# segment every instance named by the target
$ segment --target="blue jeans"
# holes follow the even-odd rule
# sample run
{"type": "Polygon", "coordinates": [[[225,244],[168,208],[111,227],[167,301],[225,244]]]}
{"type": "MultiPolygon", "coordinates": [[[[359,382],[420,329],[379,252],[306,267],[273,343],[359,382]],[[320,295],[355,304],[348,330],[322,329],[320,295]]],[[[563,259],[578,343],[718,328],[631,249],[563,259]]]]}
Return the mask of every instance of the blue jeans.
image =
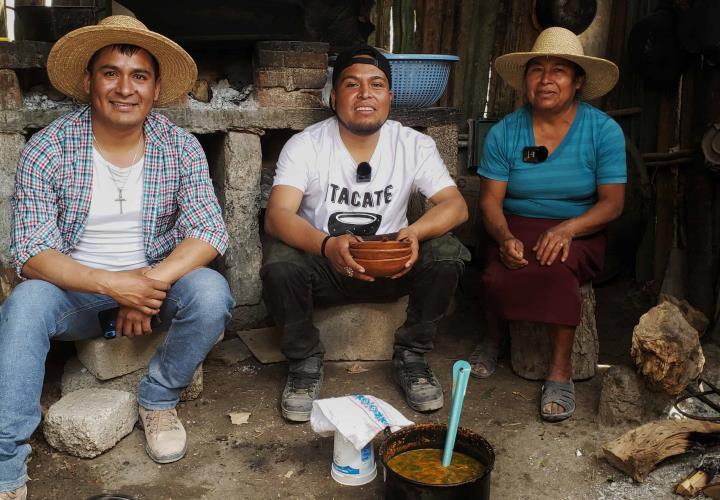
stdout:
{"type": "MultiPolygon", "coordinates": [[[[18,285],[0,308],[0,491],[12,491],[27,482],[26,460],[32,449],[27,441],[40,422],[40,399],[43,382],[45,361],[52,340],[80,340],[101,335],[97,312],[118,306],[114,300],[104,295],[65,291],[46,281],[28,280],[18,285]]],[[[137,402],[147,409],[156,410],[175,408],[181,392],[190,382],[194,373],[220,335],[229,319],[234,302],[226,280],[215,270],[200,268],[189,273],[173,284],[160,310],[161,328],[169,328],[166,338],[150,361],[148,374],[140,382],[137,402]]]]}

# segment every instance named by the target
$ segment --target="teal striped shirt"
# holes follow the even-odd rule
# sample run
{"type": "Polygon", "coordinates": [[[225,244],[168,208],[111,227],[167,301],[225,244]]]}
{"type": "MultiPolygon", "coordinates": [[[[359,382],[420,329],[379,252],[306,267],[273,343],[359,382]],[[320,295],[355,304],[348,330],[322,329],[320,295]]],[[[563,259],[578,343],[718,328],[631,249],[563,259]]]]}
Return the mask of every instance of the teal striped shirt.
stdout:
{"type": "Polygon", "coordinates": [[[575,118],[562,142],[543,163],[523,163],[522,158],[523,147],[535,145],[529,104],[506,116],[491,129],[486,137],[478,174],[489,179],[507,182],[507,190],[503,210],[513,214],[534,218],[566,219],[578,216],[590,209],[597,201],[597,184],[625,184],[627,178],[624,134],[619,126],[609,115],[581,101],[575,118]]]}

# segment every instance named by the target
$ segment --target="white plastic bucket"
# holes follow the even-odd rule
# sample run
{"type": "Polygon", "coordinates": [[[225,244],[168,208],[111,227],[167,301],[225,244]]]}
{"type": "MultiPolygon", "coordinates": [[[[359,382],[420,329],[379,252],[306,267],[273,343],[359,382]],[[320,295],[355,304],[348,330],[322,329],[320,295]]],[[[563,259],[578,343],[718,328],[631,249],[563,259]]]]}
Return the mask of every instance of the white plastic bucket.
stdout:
{"type": "Polygon", "coordinates": [[[377,469],[374,456],[373,443],[369,442],[362,450],[358,451],[349,440],[345,439],[343,435],[336,431],[334,437],[334,445],[333,462],[331,466],[331,475],[339,484],[356,486],[369,483],[377,476],[377,469]]]}

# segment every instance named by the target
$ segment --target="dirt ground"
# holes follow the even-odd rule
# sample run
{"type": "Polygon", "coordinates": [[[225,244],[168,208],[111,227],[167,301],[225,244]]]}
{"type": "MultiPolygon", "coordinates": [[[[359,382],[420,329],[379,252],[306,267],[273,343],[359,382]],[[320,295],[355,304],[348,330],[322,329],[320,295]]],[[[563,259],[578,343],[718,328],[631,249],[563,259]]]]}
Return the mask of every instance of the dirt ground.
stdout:
{"type": "MultiPolygon", "coordinates": [[[[37,431],[33,439],[34,454],[29,466],[31,499],[84,499],[103,492],[125,493],[139,499],[319,498],[383,498],[382,470],[371,484],[355,487],[339,485],[330,476],[333,440],[315,435],[308,424],[287,424],[278,414],[278,399],[286,373],[286,364],[262,365],[252,358],[232,367],[206,364],[203,395],[197,400],[178,406],[189,436],[189,454],[177,463],[159,466],[146,457],[141,431],[136,429],[111,450],[92,460],[79,459],[52,450],[37,431]],[[231,425],[228,413],[233,411],[252,412],[248,424],[231,425]]],[[[597,427],[596,416],[602,376],[576,384],[578,408],[572,419],[558,424],[548,424],[538,418],[539,383],[522,380],[513,373],[506,357],[493,377],[483,381],[470,379],[461,424],[481,434],[493,445],[497,456],[492,476],[491,497],[495,499],[647,499],[677,498],[670,489],[692,466],[694,457],[685,457],[660,466],[643,485],[635,485],[602,459],[601,444],[621,434],[625,429],[597,427]]],[[[445,422],[448,417],[452,362],[469,356],[481,327],[477,318],[478,300],[467,277],[455,313],[447,322],[429,359],[446,390],[446,407],[433,414],[417,414],[406,406],[398,388],[390,382],[390,362],[365,362],[366,373],[351,374],[346,371],[351,363],[327,362],[322,397],[328,397],[361,392],[385,399],[415,422],[445,422]]],[[[628,362],[632,328],[650,303],[645,293],[626,278],[597,288],[602,367],[628,362]]],[[[45,396],[50,401],[57,392],[57,382],[50,373],[45,396]]]]}

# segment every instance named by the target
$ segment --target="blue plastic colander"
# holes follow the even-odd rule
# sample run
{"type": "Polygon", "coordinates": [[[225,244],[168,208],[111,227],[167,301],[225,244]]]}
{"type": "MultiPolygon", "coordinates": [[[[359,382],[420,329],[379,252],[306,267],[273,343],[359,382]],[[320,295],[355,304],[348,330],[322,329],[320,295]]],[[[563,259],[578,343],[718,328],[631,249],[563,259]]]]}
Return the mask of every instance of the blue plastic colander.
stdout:
{"type": "Polygon", "coordinates": [[[393,108],[420,108],[432,106],[442,97],[448,81],[451,67],[451,63],[459,61],[459,57],[451,55],[423,54],[394,54],[386,53],[385,56],[390,63],[392,75],[393,108]]]}

